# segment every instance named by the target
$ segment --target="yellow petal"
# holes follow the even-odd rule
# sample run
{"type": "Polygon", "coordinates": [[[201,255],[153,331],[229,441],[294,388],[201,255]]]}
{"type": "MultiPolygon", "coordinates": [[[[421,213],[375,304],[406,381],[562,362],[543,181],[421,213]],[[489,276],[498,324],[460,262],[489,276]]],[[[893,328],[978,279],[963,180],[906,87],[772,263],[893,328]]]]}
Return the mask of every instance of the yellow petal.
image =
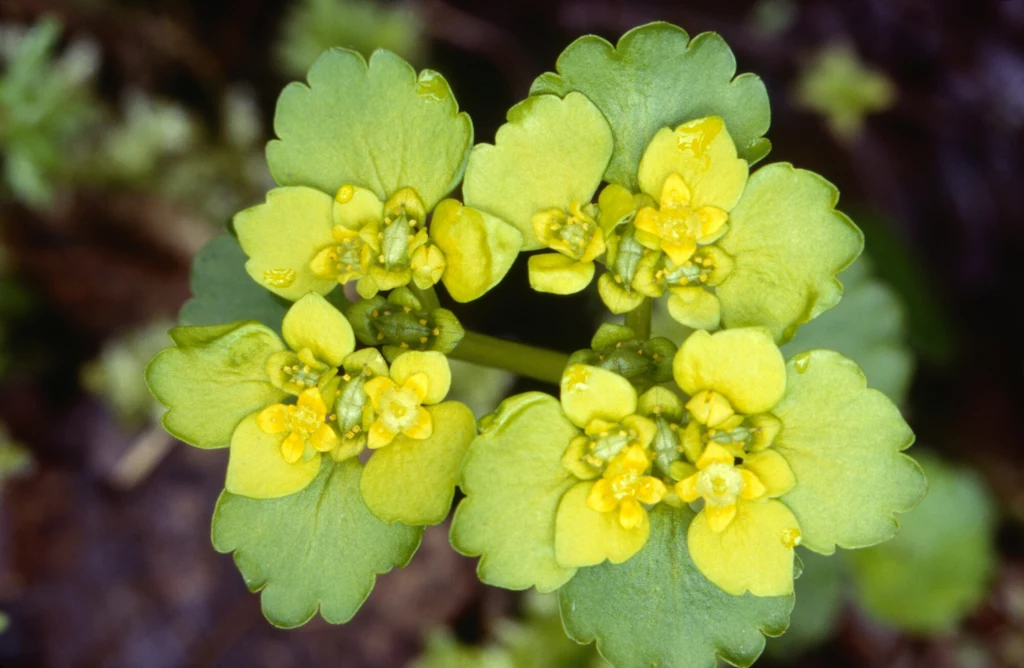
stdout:
{"type": "Polygon", "coordinates": [[[587,498],[587,506],[598,512],[605,513],[612,512],[619,503],[612,492],[610,479],[605,478],[596,481],[590,491],[587,498]]]}
{"type": "Polygon", "coordinates": [[[642,480],[636,492],[636,498],[643,503],[650,505],[658,504],[666,495],[668,490],[664,483],[659,479],[652,476],[645,476],[642,480]]]}
{"type": "Polygon", "coordinates": [[[736,516],[737,511],[737,507],[736,503],[720,506],[707,503],[702,512],[707,523],[711,530],[716,533],[720,533],[726,529],[736,516]]]}
{"type": "Polygon", "coordinates": [[[319,452],[328,452],[335,448],[340,442],[340,438],[333,428],[327,424],[323,424],[310,436],[309,441],[313,448],[319,452]]]}
{"type": "MultiPolygon", "coordinates": [[[[670,465],[669,469],[669,473],[672,479],[679,481],[682,481],[696,474],[698,470],[694,465],[681,460],[677,460],[670,465]]],[[[696,480],[693,481],[695,484],[696,480]]]]}
{"type": "Polygon", "coordinates": [[[569,489],[559,503],[555,529],[555,559],[564,567],[578,567],[596,565],[608,560],[615,564],[624,562],[638,552],[647,541],[650,530],[650,522],[646,512],[638,525],[631,529],[624,528],[619,520],[618,514],[613,512],[605,513],[594,511],[587,504],[587,498],[594,483],[582,482],[569,489]]]}
{"type": "Polygon", "coordinates": [[[659,198],[660,207],[664,208],[681,205],[689,205],[691,198],[691,191],[683,177],[676,173],[671,173],[664,181],[659,198]]]}
{"type": "Polygon", "coordinates": [[[642,523],[647,515],[647,511],[637,500],[630,498],[624,498],[620,504],[619,517],[619,521],[623,528],[628,530],[633,529],[642,523]]]}
{"type": "Polygon", "coordinates": [[[605,237],[603,231],[599,228],[597,228],[580,258],[580,262],[590,262],[605,253],[606,249],[605,237]]]}
{"type": "Polygon", "coordinates": [[[662,239],[660,245],[661,249],[677,266],[686,263],[693,255],[697,248],[696,240],[691,238],[687,238],[677,242],[669,242],[662,239]]]}
{"type": "Polygon", "coordinates": [[[637,396],[635,389],[630,382],[623,377],[608,370],[586,365],[577,364],[569,367],[564,371],[561,383],[561,404],[566,414],[573,423],[582,428],[596,418],[616,422],[636,412],[637,396]]]}
{"type": "Polygon", "coordinates": [[[556,294],[573,294],[579,292],[588,286],[593,278],[595,271],[594,262],[580,262],[556,252],[531,256],[528,261],[528,273],[531,286],[535,291],[556,294]]]}
{"type": "Polygon", "coordinates": [[[660,213],[652,207],[645,207],[639,210],[634,220],[634,225],[637,230],[652,235],[647,239],[657,238],[660,217],[660,213]]]}
{"type": "Polygon", "coordinates": [[[383,219],[384,205],[373,192],[363,187],[347,184],[341,186],[335,194],[332,214],[334,223],[342,229],[353,230],[358,230],[369,223],[374,223],[383,219]]]}
{"type": "Polygon", "coordinates": [[[701,226],[700,234],[697,239],[698,243],[705,244],[712,243],[723,235],[726,230],[726,224],[728,220],[728,214],[724,211],[716,207],[703,207],[697,211],[701,226]]]}
{"type": "Polygon", "coordinates": [[[729,594],[740,595],[748,591],[757,596],[780,596],[792,593],[793,577],[793,534],[799,535],[799,528],[794,516],[784,504],[776,500],[754,502],[740,501],[736,516],[723,532],[713,531],[702,511],[692,522],[688,531],[688,545],[691,557],[698,568],[708,579],[729,594]]]}
{"type": "Polygon", "coordinates": [[[409,426],[402,429],[402,433],[410,438],[418,440],[423,440],[429,438],[433,432],[433,422],[430,414],[424,407],[418,407],[416,415],[416,420],[409,426]]]}
{"type": "Polygon", "coordinates": [[[426,373],[419,372],[413,374],[404,380],[402,384],[402,388],[413,392],[421,403],[424,399],[428,395],[429,387],[429,379],[426,373]]]}
{"type": "Polygon", "coordinates": [[[305,440],[299,433],[292,431],[284,440],[281,445],[280,451],[282,456],[287,463],[293,464],[299,461],[303,456],[305,449],[305,440]]]}
{"type": "Polygon", "coordinates": [[[743,482],[743,486],[741,492],[741,498],[748,500],[755,500],[766,494],[766,487],[754,472],[746,468],[740,468],[739,471],[743,482]]]}
{"type": "Polygon", "coordinates": [[[707,444],[707,446],[702,454],[696,463],[697,467],[702,470],[714,463],[722,463],[730,465],[734,464],[734,457],[732,453],[720,444],[713,441],[707,444]]]}
{"type": "Polygon", "coordinates": [[[695,331],[681,346],[673,361],[673,373],[676,381],[684,391],[692,396],[703,390],[714,390],[724,395],[738,412],[749,414],[769,411],[780,400],[785,390],[786,370],[784,361],[768,330],[761,328],[742,328],[721,331],[711,334],[704,331],[695,331]]]}
{"type": "Polygon", "coordinates": [[[391,443],[397,435],[397,433],[389,429],[381,423],[378,419],[370,427],[367,438],[367,446],[372,449],[383,447],[391,443]]]}
{"type": "Polygon", "coordinates": [[[704,390],[698,393],[692,397],[686,405],[686,407],[697,421],[709,427],[716,427],[735,415],[732,407],[724,396],[716,392],[704,390]]]}
{"type": "Polygon", "coordinates": [[[380,411],[380,399],[384,393],[396,387],[396,383],[386,376],[377,376],[364,383],[363,390],[370,399],[374,411],[380,411]]]}
{"type": "Polygon", "coordinates": [[[277,404],[264,409],[258,414],[257,423],[260,429],[267,434],[277,434],[286,431],[287,427],[287,407],[282,404],[277,404]]]}
{"type": "Polygon", "coordinates": [[[650,459],[644,447],[639,445],[634,445],[629,447],[613,459],[609,464],[605,472],[605,476],[610,478],[629,470],[633,470],[643,472],[650,466],[650,459]]]}
{"type": "Polygon", "coordinates": [[[743,466],[755,474],[765,487],[765,494],[769,497],[773,498],[781,496],[792,490],[796,483],[795,477],[788,463],[783,456],[774,450],[770,449],[746,455],[743,466]]]}
{"type": "Polygon", "coordinates": [[[425,393],[422,398],[424,404],[436,404],[443,400],[448,393],[451,383],[451,370],[445,355],[436,351],[411,351],[400,354],[392,363],[390,374],[396,383],[403,384],[408,379],[417,374],[424,374],[428,380],[425,393]]]}
{"type": "Polygon", "coordinates": [[[297,402],[298,406],[310,409],[314,412],[319,420],[323,420],[327,413],[327,408],[318,388],[310,388],[302,392],[299,396],[297,402]]]}
{"type": "Polygon", "coordinates": [[[685,502],[690,503],[696,501],[700,496],[697,485],[699,478],[699,474],[695,473],[681,480],[675,486],[675,491],[685,502]]]}
{"type": "Polygon", "coordinates": [[[778,418],[771,414],[760,414],[750,417],[751,428],[754,430],[754,437],[750,447],[750,452],[757,452],[765,449],[771,446],[781,429],[782,423],[778,418]]]}

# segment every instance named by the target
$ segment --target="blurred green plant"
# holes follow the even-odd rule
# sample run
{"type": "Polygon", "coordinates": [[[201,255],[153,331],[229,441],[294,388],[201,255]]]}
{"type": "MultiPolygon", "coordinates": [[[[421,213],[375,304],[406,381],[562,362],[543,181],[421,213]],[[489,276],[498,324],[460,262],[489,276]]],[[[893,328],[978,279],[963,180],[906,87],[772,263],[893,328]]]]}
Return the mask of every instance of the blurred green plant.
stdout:
{"type": "Polygon", "coordinates": [[[580,645],[566,637],[559,617],[556,596],[532,592],[524,598],[525,611],[522,619],[504,618],[496,622],[493,641],[484,646],[473,646],[460,643],[446,632],[436,632],[429,637],[423,653],[413,665],[414,668],[604,668],[610,665],[600,657],[593,645],[580,645]]]}
{"type": "Polygon", "coordinates": [[[75,40],[58,56],[55,52],[62,28],[55,18],[45,18],[30,29],[6,25],[0,26],[0,60],[4,68],[0,81],[0,147],[3,153],[3,186],[19,202],[37,209],[50,205],[60,184],[67,176],[75,154],[83,148],[77,145],[83,131],[99,114],[100,109],[91,89],[92,81],[100,60],[97,47],[87,40],[75,40]]]}
{"type": "Polygon", "coordinates": [[[135,428],[151,422],[158,421],[164,409],[153,397],[145,383],[144,371],[150,359],[168,344],[167,331],[172,324],[164,321],[156,321],[136,330],[130,331],[105,345],[99,356],[81,368],[81,383],[86,390],[103,400],[111,408],[120,424],[126,428],[135,428]]]}
{"type": "Polygon", "coordinates": [[[802,550],[805,569],[795,586],[798,602],[786,635],[769,641],[767,652],[777,659],[786,658],[825,642],[836,632],[844,600],[852,599],[863,612],[880,623],[910,634],[943,635],[954,631],[961,621],[977,608],[986,595],[995,564],[995,502],[983,481],[972,471],[943,461],[937,455],[919,452],[915,455],[929,479],[929,491],[920,505],[901,519],[901,530],[897,537],[885,544],[844,554],[841,558],[824,558],[802,550]]]}
{"type": "Polygon", "coordinates": [[[981,478],[963,467],[946,463],[934,456],[918,453],[918,460],[929,479],[929,493],[921,504],[904,518],[902,529],[895,539],[885,544],[848,554],[855,583],[854,592],[858,604],[875,619],[905,631],[922,634],[942,634],[953,630],[961,620],[978,606],[986,594],[995,563],[994,536],[996,521],[995,503],[981,478]]]}
{"type": "Polygon", "coordinates": [[[302,77],[320,54],[330,47],[348,47],[368,57],[372,51],[378,48],[388,49],[414,64],[423,61],[428,45],[423,30],[425,22],[419,5],[414,2],[387,4],[371,0],[303,0],[294,6],[287,15],[275,50],[278,67],[285,75],[302,77]]]}
{"type": "Polygon", "coordinates": [[[843,43],[830,43],[813,55],[800,75],[793,95],[796,105],[818,113],[825,117],[831,131],[840,140],[851,140],[861,131],[865,115],[886,110],[892,106],[896,97],[896,87],[883,73],[864,64],[851,45],[843,43]]]}
{"type": "Polygon", "coordinates": [[[449,395],[450,399],[465,403],[479,419],[493,411],[503,398],[507,397],[515,381],[515,375],[506,371],[459,360],[450,360],[453,379],[449,395]]]}

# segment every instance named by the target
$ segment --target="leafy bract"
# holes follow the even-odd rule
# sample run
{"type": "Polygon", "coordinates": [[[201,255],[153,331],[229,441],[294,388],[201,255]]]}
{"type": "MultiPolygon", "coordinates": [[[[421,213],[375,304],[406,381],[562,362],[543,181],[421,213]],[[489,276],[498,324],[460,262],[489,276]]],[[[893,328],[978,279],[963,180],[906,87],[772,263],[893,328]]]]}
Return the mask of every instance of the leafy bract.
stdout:
{"type": "Polygon", "coordinates": [[[179,316],[180,323],[187,326],[210,325],[249,320],[256,320],[278,332],[287,308],[286,304],[251,279],[245,268],[247,257],[234,237],[225,234],[210,241],[200,250],[193,262],[190,284],[194,296],[182,306],[179,316]]]}
{"type": "Polygon", "coordinates": [[[279,98],[273,126],[279,139],[268,143],[267,160],[274,179],[280,185],[306,185],[332,195],[345,183],[369,188],[383,201],[403,187],[414,187],[429,211],[459,183],[472,141],[472,124],[467,114],[460,113],[447,81],[438,73],[427,69],[418,75],[410,65],[390,51],[374,51],[368,62],[358,53],[344,49],[332,49],[324,53],[309,70],[308,85],[295,82],[286,87],[279,98]]]}
{"type": "Polygon", "coordinates": [[[589,203],[601,181],[613,148],[612,131],[600,110],[584,95],[570,92],[562,99],[552,95],[532,96],[511,108],[507,115],[508,122],[499,129],[493,145],[479,144],[473,148],[467,168],[463,190],[467,205],[495,215],[515,225],[523,235],[523,250],[534,250],[545,246],[535,234],[532,221],[535,214],[550,209],[567,209],[572,202],[589,203]]]}
{"type": "Polygon", "coordinates": [[[982,481],[972,472],[956,469],[933,457],[917,456],[928,478],[930,490],[920,505],[903,519],[900,533],[892,540],[873,548],[854,552],[850,555],[857,586],[855,590],[859,603],[875,618],[909,632],[937,634],[949,631],[984,599],[995,561],[994,541],[995,521],[994,504],[982,481]]]}
{"type": "Polygon", "coordinates": [[[476,432],[475,418],[469,408],[459,402],[446,402],[427,408],[433,423],[433,434],[421,441],[400,435],[389,445],[377,450],[370,458],[364,470],[361,482],[361,492],[368,506],[377,517],[387,522],[399,521],[411,525],[435,525],[445,519],[450,508],[462,459],[476,432]]]}
{"type": "Polygon", "coordinates": [[[207,327],[180,327],[171,330],[170,335],[176,345],[160,352],[149,364],[146,371],[147,383],[157,399],[169,409],[164,415],[163,424],[167,431],[181,440],[201,448],[215,448],[228,446],[236,426],[248,415],[281,400],[288,395],[271,384],[265,369],[267,360],[271,355],[284,349],[284,343],[268,328],[254,321],[207,327]]]}
{"type": "Polygon", "coordinates": [[[906,342],[906,331],[903,305],[897,293],[885,283],[873,277],[867,257],[862,256],[840,275],[844,288],[843,298],[836,307],[800,327],[794,339],[783,346],[782,350],[787,358],[806,351],[818,348],[834,350],[855,361],[861,367],[871,387],[883,392],[898,404],[903,403],[913,373],[914,357],[906,342]]]}
{"type": "Polygon", "coordinates": [[[458,551],[469,556],[482,556],[477,569],[480,579],[489,584],[517,590],[534,587],[543,592],[553,591],[572,577],[575,569],[560,567],[555,558],[555,529],[557,509],[562,496],[578,480],[562,467],[561,458],[571,438],[579,433],[564,415],[557,399],[542,393],[533,392],[514,396],[502,402],[495,413],[480,422],[481,434],[474,439],[463,463],[460,486],[466,496],[457,508],[451,530],[451,543],[458,551]]]}
{"type": "Polygon", "coordinates": [[[657,22],[635,28],[624,34],[615,47],[600,37],[589,35],[576,40],[563,51],[556,64],[557,73],[544,73],[533,83],[531,95],[547,93],[563,96],[577,90],[590,98],[605,115],[614,133],[615,150],[605,175],[605,179],[636,191],[638,166],[643,152],[657,131],[664,127],[675,127],[689,120],[715,115],[723,117],[742,157],[753,163],[767,155],[771,143],[763,137],[770,124],[770,111],[766,89],[759,77],[748,73],[734,78],[736,64],[733,54],[723,39],[715,33],[704,33],[691,40],[685,30],[666,23],[657,22]]]}
{"type": "Polygon", "coordinates": [[[334,199],[331,195],[307,187],[284,187],[269,190],[265,202],[237,213],[233,220],[239,243],[248,258],[244,266],[253,283],[292,302],[312,291],[325,295],[337,286],[336,277],[317,275],[309,267],[318,250],[333,243],[331,231],[335,222],[333,217],[334,199]]]}
{"type": "Polygon", "coordinates": [[[318,476],[301,492],[276,499],[255,500],[223,492],[214,511],[212,534],[214,548],[223,553],[234,552],[234,559],[250,591],[262,591],[262,608],[267,619],[276,626],[290,628],[305,624],[318,610],[329,623],[343,623],[352,618],[372,589],[377,575],[405,565],[419,545],[422,529],[399,524],[388,525],[376,518],[363,502],[358,489],[362,466],[355,458],[337,464],[325,456],[318,476]]]}
{"type": "Polygon", "coordinates": [[[695,514],[687,507],[676,509],[660,504],[652,510],[650,538],[642,550],[625,563],[614,565],[608,563],[579,570],[574,578],[557,592],[566,632],[579,643],[596,642],[600,653],[618,668],[660,666],[715,667],[717,656],[739,666],[750,666],[764,649],[764,634],[777,635],[785,631],[793,604],[793,596],[765,597],[728,595],[705,578],[692,562],[686,548],[687,527],[695,514]]]}
{"type": "Polygon", "coordinates": [[[850,549],[870,546],[893,537],[900,526],[894,514],[908,511],[918,504],[927,487],[919,465],[900,452],[911,445],[915,437],[894,404],[879,391],[866,388],[866,379],[855,363],[832,351],[817,350],[799,355],[787,363],[787,393],[773,411],[784,425],[773,446],[788,462],[798,483],[782,500],[798,518],[804,547],[823,554],[831,554],[837,546],[850,549]]]}
{"type": "Polygon", "coordinates": [[[761,168],[752,174],[742,197],[730,214],[729,230],[717,244],[735,259],[732,271],[716,291],[722,305],[721,319],[724,327],[764,326],[771,330],[776,341],[783,342],[793,337],[797,327],[837,304],[842,296],[842,284],[834,277],[856,259],[863,247],[863,237],[859,229],[843,214],[835,210],[839,193],[833,185],[815,173],[794,168],[786,163],[775,163],[761,168]]]}

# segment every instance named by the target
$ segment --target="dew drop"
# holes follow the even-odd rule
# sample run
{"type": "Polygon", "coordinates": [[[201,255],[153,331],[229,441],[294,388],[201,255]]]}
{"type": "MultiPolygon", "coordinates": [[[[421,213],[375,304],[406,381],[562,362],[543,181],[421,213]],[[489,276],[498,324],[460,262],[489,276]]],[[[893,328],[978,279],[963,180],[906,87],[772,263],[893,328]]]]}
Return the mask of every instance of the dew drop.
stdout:
{"type": "Polygon", "coordinates": [[[810,353],[808,352],[797,354],[793,359],[797,371],[802,374],[808,369],[810,361],[810,353]]]}
{"type": "Polygon", "coordinates": [[[443,78],[439,73],[428,70],[422,72],[416,85],[416,93],[428,101],[433,102],[439,102],[444,100],[448,96],[449,92],[448,86],[443,78]]]}
{"type": "Polygon", "coordinates": [[[802,534],[800,530],[796,528],[787,528],[782,533],[782,543],[788,548],[792,548],[800,544],[802,540],[802,534]]]}

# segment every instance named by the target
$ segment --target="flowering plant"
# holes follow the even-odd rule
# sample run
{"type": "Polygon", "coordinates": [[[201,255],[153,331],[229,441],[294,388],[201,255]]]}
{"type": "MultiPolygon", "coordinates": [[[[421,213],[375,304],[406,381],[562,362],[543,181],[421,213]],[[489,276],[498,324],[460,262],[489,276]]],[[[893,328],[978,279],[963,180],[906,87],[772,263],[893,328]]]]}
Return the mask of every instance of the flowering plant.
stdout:
{"type": "Polygon", "coordinates": [[[891,401],[871,388],[854,362],[825,349],[785,358],[779,348],[804,324],[838,303],[843,289],[836,277],[863,249],[860,230],[836,208],[837,190],[820,176],[782,163],[750,169],[768,153],[768,101],[763,84],[753,74],[736,77],[733,56],[721,38],[657,23],[631,30],[616,45],[584,36],[565,50],[555,72],[540,76],[491,143],[472,145],[472,126],[439,73],[415,71],[394,54],[379,50],[367,62],[352,51],[328,50],[309,71],[308,85],[291,84],[279,100],[268,161],[278,185],[262,204],[235,215],[233,236],[214,241],[196,260],[192,300],[146,375],[171,433],[200,448],[229,447],[225,490],[213,515],[213,544],[234,558],[272,623],[291,628],[319,613],[334,623],[354,616],[379,574],[409,562],[424,528],[447,518],[457,485],[464,494],[451,523],[451,543],[465,555],[479,556],[479,578],[498,587],[557,592],[566,633],[580,642],[593,641],[614,665],[713,665],[716,655],[740,666],[754,662],[769,635],[785,631],[800,567],[795,545],[825,554],[876,544],[897,533],[896,515],[916,505],[926,486],[919,466],[902,453],[914,436],[891,401]],[[569,356],[466,331],[435,289],[459,303],[481,298],[505,277],[519,253],[544,249],[526,260],[533,290],[568,295],[595,284],[603,303],[626,322],[601,325],[588,348],[569,356]],[[537,391],[512,396],[479,422],[462,402],[446,400],[452,380],[449,358],[481,363],[559,385],[558,397],[537,391]],[[690,332],[677,340],[651,336],[651,302],[665,295],[669,314],[690,332]]]}

